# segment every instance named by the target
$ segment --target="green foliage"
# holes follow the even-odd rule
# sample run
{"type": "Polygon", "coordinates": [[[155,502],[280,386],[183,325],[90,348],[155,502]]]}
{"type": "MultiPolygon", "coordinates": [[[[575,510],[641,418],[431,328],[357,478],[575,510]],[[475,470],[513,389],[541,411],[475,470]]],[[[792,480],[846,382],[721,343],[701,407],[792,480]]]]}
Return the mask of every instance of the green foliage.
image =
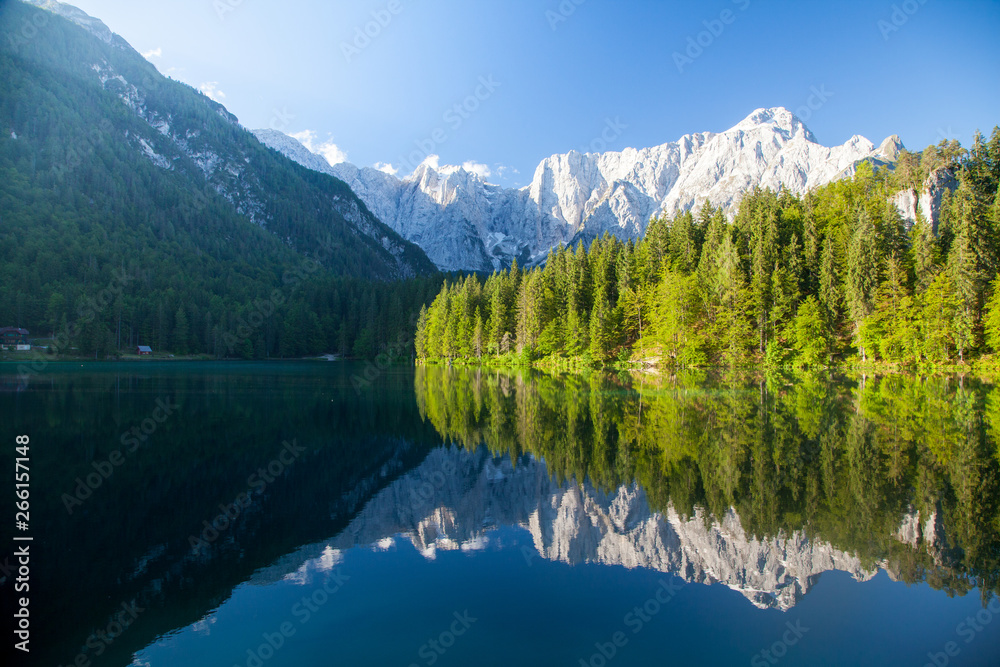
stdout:
{"type": "Polygon", "coordinates": [[[986,307],[986,315],[984,319],[984,329],[987,345],[995,352],[1000,352],[1000,276],[992,282],[992,295],[989,300],[986,307]]]}
{"type": "MultiPolygon", "coordinates": [[[[813,366],[848,357],[856,350],[862,361],[906,364],[968,362],[981,332],[990,346],[1000,345],[1000,303],[995,295],[987,307],[987,277],[996,276],[998,213],[995,144],[1000,145],[1000,131],[994,131],[991,142],[968,154],[949,144],[928,150],[928,166],[955,169],[961,184],[953,197],[944,197],[942,234],[936,238],[928,221],[920,220],[908,231],[888,201],[896,186],[925,168],[909,155],[899,177],[862,163],[853,179],[834,182],[801,198],[758,189],[746,194],[731,224],[720,210],[705,202],[697,216],[689,212],[652,220],[642,241],[625,243],[609,235],[573,250],[554,249],[543,267],[523,270],[515,266],[480,281],[456,283],[441,293],[460,291],[474,314],[478,308],[486,324],[487,358],[529,346],[542,358],[586,357],[586,365],[657,359],[666,366],[763,364],[770,368],[785,366],[793,349],[796,364],[813,366]]],[[[428,340],[421,359],[469,356],[459,351],[443,354],[445,329],[434,322],[450,316],[440,296],[417,335],[428,340]]]]}
{"type": "Polygon", "coordinates": [[[827,328],[820,305],[814,296],[809,296],[799,307],[794,321],[795,347],[799,354],[798,358],[800,363],[811,366],[820,365],[826,362],[828,351],[827,328]]]}
{"type": "MultiPolygon", "coordinates": [[[[473,449],[486,446],[493,455],[532,456],[542,461],[559,482],[571,478],[611,494],[625,484],[640,483],[654,511],[673,510],[686,517],[697,509],[719,520],[735,510],[745,531],[759,538],[800,531],[858,555],[866,567],[887,567],[909,582],[923,580],[955,592],[999,590],[1000,462],[1000,389],[966,378],[864,377],[855,382],[806,372],[792,378],[772,375],[768,381],[731,374],[711,379],[703,372],[681,371],[668,377],[588,374],[563,376],[492,373],[431,367],[418,367],[414,385],[420,412],[445,440],[473,449]],[[931,517],[947,529],[948,541],[928,539],[914,547],[897,538],[900,524],[918,511],[921,523],[931,517]]],[[[824,323],[818,300],[808,298],[797,311],[813,322],[824,323]]]]}

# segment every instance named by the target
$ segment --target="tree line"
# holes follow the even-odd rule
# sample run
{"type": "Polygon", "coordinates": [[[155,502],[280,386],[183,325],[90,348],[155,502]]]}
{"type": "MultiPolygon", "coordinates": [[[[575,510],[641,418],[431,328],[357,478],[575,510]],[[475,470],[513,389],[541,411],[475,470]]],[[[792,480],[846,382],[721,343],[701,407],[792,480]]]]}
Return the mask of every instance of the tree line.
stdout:
{"type": "Polygon", "coordinates": [[[946,141],[919,154],[902,153],[899,173],[862,162],[852,178],[837,181],[800,196],[756,188],[744,196],[732,221],[707,201],[696,215],[689,211],[652,219],[642,240],[621,241],[611,235],[551,251],[543,266],[525,270],[516,265],[482,280],[472,274],[446,283],[431,305],[421,311],[416,334],[416,352],[420,359],[518,364],[536,362],[596,364],[643,361],[672,365],[821,365],[851,359],[899,364],[962,362],[1000,349],[1000,290],[996,289],[1000,224],[1000,129],[995,128],[988,141],[978,132],[971,150],[946,141]],[[918,221],[908,227],[890,198],[903,188],[918,185],[934,170],[945,170],[958,180],[956,189],[942,193],[936,228],[918,212],[918,221]]]}

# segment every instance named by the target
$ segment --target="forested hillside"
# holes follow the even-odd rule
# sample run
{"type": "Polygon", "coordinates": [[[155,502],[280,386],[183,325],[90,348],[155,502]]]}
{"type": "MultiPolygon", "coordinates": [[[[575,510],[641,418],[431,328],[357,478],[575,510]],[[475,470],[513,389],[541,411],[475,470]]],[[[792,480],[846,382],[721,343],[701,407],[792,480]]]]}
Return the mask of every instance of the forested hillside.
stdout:
{"type": "Polygon", "coordinates": [[[996,289],[1000,225],[1000,129],[994,129],[988,141],[979,134],[969,151],[950,141],[901,158],[904,168],[895,173],[863,162],[852,179],[835,182],[800,197],[763,190],[748,193],[732,222],[706,203],[697,216],[687,213],[652,221],[644,239],[634,244],[606,236],[587,247],[561,248],[551,253],[544,267],[526,271],[515,266],[482,282],[473,276],[446,285],[430,307],[421,312],[415,341],[419,358],[529,364],[537,360],[591,364],[637,361],[674,365],[724,364],[819,365],[848,360],[905,364],[963,362],[977,355],[1000,351],[1000,290],[996,289]],[[942,201],[936,236],[924,219],[907,229],[889,198],[902,188],[920,184],[933,169],[948,169],[960,185],[942,201]]]}
{"type": "Polygon", "coordinates": [[[29,328],[33,338],[65,334],[62,351],[101,357],[144,343],[159,351],[261,357],[335,352],[372,354],[412,332],[414,310],[440,285],[424,253],[377,220],[342,181],[303,168],[262,145],[220,105],[186,85],[167,79],[119,38],[107,42],[64,19],[19,2],[0,3],[0,325],[29,328]],[[404,286],[389,282],[410,278],[404,286]]]}

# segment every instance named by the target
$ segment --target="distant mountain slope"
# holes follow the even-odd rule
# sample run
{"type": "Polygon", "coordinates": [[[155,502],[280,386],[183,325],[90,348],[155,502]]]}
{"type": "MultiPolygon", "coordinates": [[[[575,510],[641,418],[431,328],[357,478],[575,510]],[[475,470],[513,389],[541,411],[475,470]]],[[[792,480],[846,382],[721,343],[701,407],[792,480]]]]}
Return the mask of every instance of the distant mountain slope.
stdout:
{"type": "MultiPolygon", "coordinates": [[[[33,152],[33,175],[41,168],[51,172],[56,181],[74,180],[76,171],[91,171],[98,181],[132,175],[142,179],[140,198],[147,197],[150,208],[158,208],[155,193],[171,189],[192,208],[254,225],[269,231],[280,244],[308,254],[328,237],[338,249],[325,263],[336,274],[378,279],[404,278],[434,270],[421,251],[381,223],[344,183],[313,173],[261,147],[225,108],[186,85],[167,79],[104,24],[75,8],[50,0],[33,0],[29,3],[52,11],[44,13],[23,3],[4,3],[0,28],[3,32],[4,90],[0,119],[4,139],[17,135],[17,153],[33,152]],[[42,102],[49,114],[33,118],[27,109],[42,102]],[[98,153],[110,159],[90,161],[98,153]]],[[[110,194],[99,190],[90,196],[110,194]]]]}
{"type": "Polygon", "coordinates": [[[897,137],[890,137],[878,148],[859,135],[841,146],[830,148],[820,145],[802,121],[784,108],[758,109],[726,132],[693,134],[656,147],[595,154],[566,153],[542,160],[529,187],[510,190],[489,184],[460,167],[439,167],[428,160],[402,181],[372,168],[361,168],[345,163],[331,166],[285,135],[268,130],[254,132],[260,140],[308,167],[342,178],[384,222],[423,248],[441,269],[495,269],[517,258],[522,262],[542,260],[552,246],[611,233],[623,239],[642,237],[651,216],[696,208],[706,199],[733,212],[745,192],[757,186],[800,193],[852,173],[861,160],[890,164],[903,146],[897,137]]]}
{"type": "Polygon", "coordinates": [[[22,2],[2,2],[0,14],[0,326],[19,325],[40,337],[69,330],[72,346],[92,356],[125,349],[140,342],[161,350],[261,357],[326,352],[377,352],[410,326],[408,309],[419,308],[422,296],[382,282],[437,273],[423,251],[380,222],[342,181],[312,171],[261,145],[226,109],[188,86],[166,78],[102,23],[62,4],[44,2],[73,21],[22,2]]]}

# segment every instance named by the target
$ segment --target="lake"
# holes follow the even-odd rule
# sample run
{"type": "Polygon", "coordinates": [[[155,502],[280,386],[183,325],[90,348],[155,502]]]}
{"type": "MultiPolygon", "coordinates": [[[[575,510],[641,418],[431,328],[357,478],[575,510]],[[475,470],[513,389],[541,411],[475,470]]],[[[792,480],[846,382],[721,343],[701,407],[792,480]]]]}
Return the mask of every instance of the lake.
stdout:
{"type": "MultiPolygon", "coordinates": [[[[432,367],[378,369],[368,364],[338,363],[215,363],[49,364],[44,371],[19,380],[15,365],[0,366],[0,409],[5,470],[14,469],[15,435],[31,436],[31,653],[6,664],[170,666],[455,665],[1000,665],[1000,387],[968,377],[793,375],[762,378],[693,371],[672,376],[591,374],[566,376],[432,367]]],[[[5,619],[14,612],[13,573],[3,580],[5,619]]],[[[13,520],[13,493],[4,492],[3,512],[13,520]]],[[[17,544],[4,539],[3,563],[11,561],[17,544]]]]}

